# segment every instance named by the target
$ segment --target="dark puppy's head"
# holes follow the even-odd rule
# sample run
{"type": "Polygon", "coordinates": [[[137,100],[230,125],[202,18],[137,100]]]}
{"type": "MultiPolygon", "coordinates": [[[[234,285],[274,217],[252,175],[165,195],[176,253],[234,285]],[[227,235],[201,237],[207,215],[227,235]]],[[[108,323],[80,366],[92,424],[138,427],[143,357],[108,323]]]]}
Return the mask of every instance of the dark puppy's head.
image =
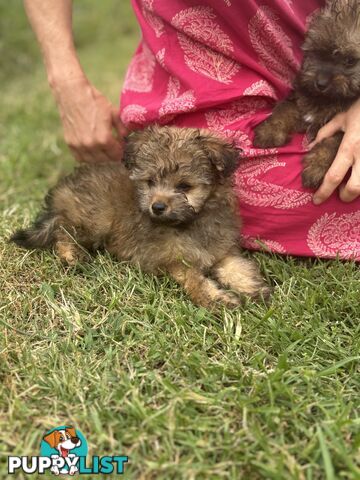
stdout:
{"type": "Polygon", "coordinates": [[[333,99],[356,99],[360,93],[360,0],[329,0],[326,5],[312,20],[303,46],[304,58],[299,78],[299,87],[309,95],[333,99]]]}
{"type": "Polygon", "coordinates": [[[135,183],[140,209],[148,214],[154,221],[177,225],[188,222],[194,219],[201,210],[209,197],[225,178],[230,176],[238,166],[239,151],[224,140],[216,137],[207,132],[196,129],[185,128],[152,126],[134,133],[128,137],[124,158],[125,165],[130,171],[130,177],[135,183]]]}

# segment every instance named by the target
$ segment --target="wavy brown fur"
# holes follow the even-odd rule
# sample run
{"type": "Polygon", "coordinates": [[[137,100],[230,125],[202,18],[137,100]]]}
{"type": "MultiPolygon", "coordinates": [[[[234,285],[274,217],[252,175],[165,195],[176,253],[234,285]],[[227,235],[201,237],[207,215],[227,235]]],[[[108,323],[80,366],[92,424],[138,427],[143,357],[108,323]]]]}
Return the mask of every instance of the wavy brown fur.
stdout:
{"type": "Polygon", "coordinates": [[[231,175],[238,164],[239,152],[232,145],[204,131],[154,126],[133,134],[128,139],[124,162],[127,168],[122,164],[82,165],[71,175],[63,179],[48,193],[44,214],[27,230],[15,233],[11,240],[28,248],[53,246],[62,260],[72,265],[86,256],[85,249],[93,250],[103,247],[119,259],[138,264],[145,270],[157,274],[167,272],[183,285],[195,303],[211,308],[219,302],[232,306],[239,305],[240,299],[236,294],[225,291],[224,287],[229,287],[236,293],[257,296],[268,292],[254,264],[240,255],[238,241],[240,224],[236,199],[232,187],[231,175]],[[154,210],[154,206],[161,204],[162,211],[154,210]]]}

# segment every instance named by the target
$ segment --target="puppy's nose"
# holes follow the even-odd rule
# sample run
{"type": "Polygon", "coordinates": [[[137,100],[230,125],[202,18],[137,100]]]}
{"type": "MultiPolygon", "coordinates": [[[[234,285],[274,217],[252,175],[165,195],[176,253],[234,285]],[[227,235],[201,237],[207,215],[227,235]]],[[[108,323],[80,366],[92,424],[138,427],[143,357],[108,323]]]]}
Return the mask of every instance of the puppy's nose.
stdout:
{"type": "Polygon", "coordinates": [[[329,85],[331,81],[331,77],[327,75],[323,74],[317,77],[315,82],[316,88],[320,91],[324,91],[329,85]]]}
{"type": "Polygon", "coordinates": [[[77,437],[71,437],[71,439],[72,443],[77,444],[79,442],[79,438],[77,437]]]}
{"type": "Polygon", "coordinates": [[[161,202],[156,202],[152,204],[152,209],[153,213],[157,215],[161,215],[166,209],[167,207],[165,203],[161,202]]]}

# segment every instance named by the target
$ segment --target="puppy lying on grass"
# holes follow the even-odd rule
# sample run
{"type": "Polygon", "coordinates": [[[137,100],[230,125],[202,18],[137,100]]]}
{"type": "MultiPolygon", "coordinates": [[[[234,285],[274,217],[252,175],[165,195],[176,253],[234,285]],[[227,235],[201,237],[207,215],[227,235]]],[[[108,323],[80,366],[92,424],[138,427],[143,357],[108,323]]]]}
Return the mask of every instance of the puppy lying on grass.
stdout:
{"type": "Polygon", "coordinates": [[[238,164],[239,152],[223,140],[200,130],[153,126],[133,134],[128,138],[123,164],[80,165],[73,174],[63,178],[45,197],[45,208],[28,230],[18,230],[10,240],[25,248],[54,248],[61,260],[70,265],[87,258],[87,251],[104,248],[120,260],[126,260],[140,265],[143,270],[156,274],[168,273],[184,288],[195,303],[212,309],[219,301],[231,307],[238,305],[243,294],[253,297],[266,296],[268,291],[254,263],[242,257],[238,246],[240,226],[235,197],[232,188],[231,175],[238,164]]]}
{"type": "MultiPolygon", "coordinates": [[[[294,89],[288,98],[277,105],[269,118],[255,128],[254,146],[264,148],[281,146],[287,143],[293,133],[307,131],[312,140],[315,137],[319,129],[337,114],[348,110],[352,103],[360,97],[360,0],[328,0],[326,5],[312,20],[303,46],[304,56],[302,67],[294,82],[294,89]]],[[[334,160],[343,137],[343,133],[339,132],[317,144],[303,159],[304,168],[302,178],[304,187],[317,189],[334,160]]]]}

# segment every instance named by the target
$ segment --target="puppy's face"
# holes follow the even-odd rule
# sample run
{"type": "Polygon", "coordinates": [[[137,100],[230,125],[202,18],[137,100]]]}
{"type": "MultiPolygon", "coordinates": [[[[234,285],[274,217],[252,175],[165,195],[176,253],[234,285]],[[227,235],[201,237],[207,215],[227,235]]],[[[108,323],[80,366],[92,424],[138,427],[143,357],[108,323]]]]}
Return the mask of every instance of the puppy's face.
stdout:
{"type": "Polygon", "coordinates": [[[68,456],[69,451],[81,445],[81,440],[76,436],[76,432],[73,427],[69,427],[63,430],[55,430],[49,434],[44,437],[44,440],[53,448],[57,449],[62,457],[68,456]]]}
{"type": "Polygon", "coordinates": [[[356,99],[360,93],[360,4],[358,0],[329,0],[326,7],[313,19],[310,25],[303,48],[304,52],[304,58],[302,68],[298,79],[300,88],[309,95],[333,99],[356,99]]]}
{"type": "Polygon", "coordinates": [[[140,209],[151,217],[153,221],[168,224],[177,225],[190,222],[199,214],[210,195],[214,191],[224,178],[231,175],[237,166],[239,154],[232,146],[220,139],[198,130],[173,127],[163,127],[153,126],[131,135],[128,141],[124,158],[125,164],[130,171],[130,177],[135,185],[140,209]]]}

